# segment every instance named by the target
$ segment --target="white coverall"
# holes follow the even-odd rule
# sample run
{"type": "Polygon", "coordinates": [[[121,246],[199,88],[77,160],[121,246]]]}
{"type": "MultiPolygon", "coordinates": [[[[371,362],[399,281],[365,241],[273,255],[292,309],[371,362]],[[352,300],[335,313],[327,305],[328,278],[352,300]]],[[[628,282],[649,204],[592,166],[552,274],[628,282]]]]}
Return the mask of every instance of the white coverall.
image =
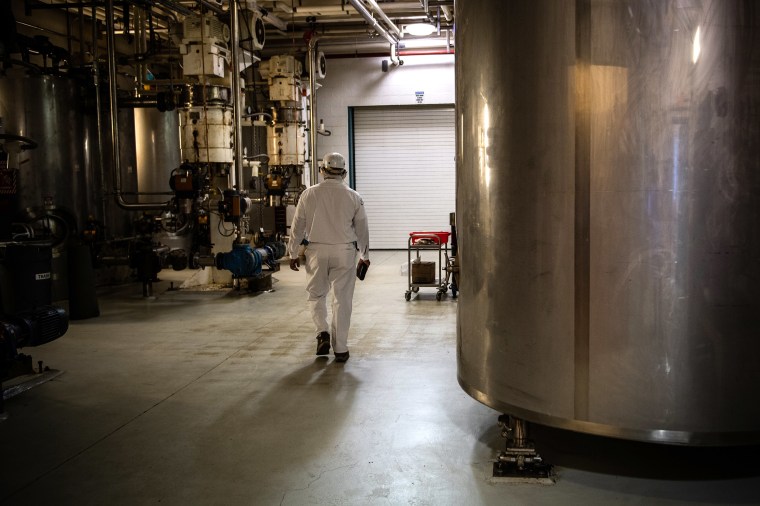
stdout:
{"type": "Polygon", "coordinates": [[[334,353],[344,353],[348,351],[347,344],[352,308],[352,302],[356,278],[357,247],[361,260],[369,260],[369,234],[366,214],[361,196],[344,183],[341,176],[327,176],[323,182],[308,188],[301,195],[292,224],[288,251],[291,259],[298,259],[298,249],[304,238],[309,242],[305,252],[306,262],[308,302],[316,333],[329,332],[334,353]],[[326,297],[331,287],[333,292],[332,305],[332,325],[328,331],[326,297]]]}

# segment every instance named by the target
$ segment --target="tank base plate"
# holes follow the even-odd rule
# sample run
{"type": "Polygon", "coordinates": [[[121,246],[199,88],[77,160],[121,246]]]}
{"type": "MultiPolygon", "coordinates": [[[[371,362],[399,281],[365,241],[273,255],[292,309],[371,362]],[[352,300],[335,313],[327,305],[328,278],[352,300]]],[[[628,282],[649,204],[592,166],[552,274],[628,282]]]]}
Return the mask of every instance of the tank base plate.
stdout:
{"type": "Polygon", "coordinates": [[[516,463],[499,461],[493,463],[493,473],[491,482],[510,483],[539,484],[549,485],[554,484],[555,480],[552,465],[543,463],[537,463],[519,468],[516,463]]]}

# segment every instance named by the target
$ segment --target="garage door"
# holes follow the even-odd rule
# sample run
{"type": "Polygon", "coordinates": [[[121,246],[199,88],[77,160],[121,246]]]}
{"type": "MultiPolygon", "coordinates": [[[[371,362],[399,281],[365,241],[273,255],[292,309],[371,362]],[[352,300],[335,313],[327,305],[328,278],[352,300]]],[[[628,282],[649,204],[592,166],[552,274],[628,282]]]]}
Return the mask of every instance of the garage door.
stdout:
{"type": "Polygon", "coordinates": [[[409,231],[450,231],[449,216],[455,209],[455,112],[452,106],[430,107],[419,107],[393,108],[357,108],[353,109],[354,173],[355,188],[363,196],[370,226],[370,245],[372,249],[407,249],[409,231]]]}

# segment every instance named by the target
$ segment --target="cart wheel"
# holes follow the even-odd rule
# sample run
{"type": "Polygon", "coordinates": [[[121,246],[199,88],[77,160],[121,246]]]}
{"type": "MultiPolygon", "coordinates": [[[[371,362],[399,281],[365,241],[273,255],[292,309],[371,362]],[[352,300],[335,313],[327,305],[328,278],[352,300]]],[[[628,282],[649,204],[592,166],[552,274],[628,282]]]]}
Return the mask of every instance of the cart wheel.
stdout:
{"type": "Polygon", "coordinates": [[[442,294],[443,296],[442,292],[438,291],[436,295],[436,300],[440,301],[441,299],[442,301],[442,294]]]}
{"type": "Polygon", "coordinates": [[[412,288],[412,290],[414,293],[418,293],[419,291],[419,287],[416,287],[416,286],[412,288]]]}
{"type": "Polygon", "coordinates": [[[410,301],[411,297],[411,292],[407,291],[406,293],[405,291],[405,299],[406,301],[410,301]]]}

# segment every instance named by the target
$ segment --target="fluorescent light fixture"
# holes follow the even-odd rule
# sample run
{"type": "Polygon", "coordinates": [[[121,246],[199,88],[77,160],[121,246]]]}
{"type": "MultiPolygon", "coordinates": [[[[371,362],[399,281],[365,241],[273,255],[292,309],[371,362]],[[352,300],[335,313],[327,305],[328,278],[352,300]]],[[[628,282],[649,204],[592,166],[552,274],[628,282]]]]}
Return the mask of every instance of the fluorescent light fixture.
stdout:
{"type": "Polygon", "coordinates": [[[436,27],[429,23],[412,23],[404,26],[404,32],[410,35],[417,36],[427,36],[431,34],[436,31],[436,27]]]}

